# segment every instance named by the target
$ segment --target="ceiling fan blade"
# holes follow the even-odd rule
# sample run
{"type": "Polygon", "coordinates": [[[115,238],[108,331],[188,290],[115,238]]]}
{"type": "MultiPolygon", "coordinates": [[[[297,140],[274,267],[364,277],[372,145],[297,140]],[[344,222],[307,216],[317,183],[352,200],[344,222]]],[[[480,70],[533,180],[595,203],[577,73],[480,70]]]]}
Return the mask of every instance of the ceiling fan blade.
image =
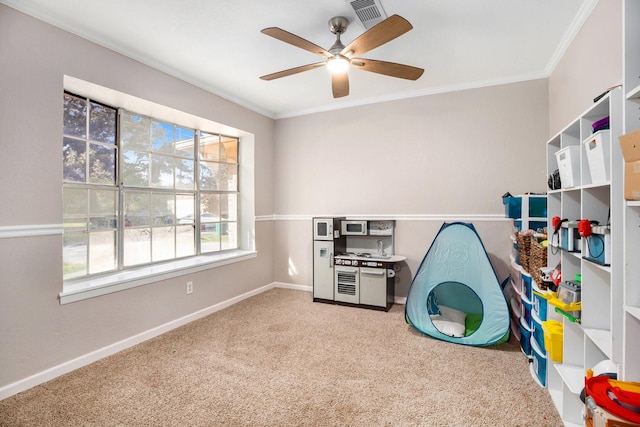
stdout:
{"type": "Polygon", "coordinates": [[[384,61],[360,58],[355,58],[351,60],[351,66],[357,69],[404,79],[412,80],[416,80],[423,74],[424,69],[402,64],[384,61]]]}
{"type": "Polygon", "coordinates": [[[347,71],[342,73],[336,73],[332,74],[332,87],[333,97],[336,98],[347,96],[349,93],[349,84],[348,75],[347,71]]]}
{"type": "Polygon", "coordinates": [[[326,65],[323,61],[318,63],[310,64],[289,69],[262,76],[261,75],[260,79],[268,81],[288,76],[306,71],[326,65]]]}
{"type": "Polygon", "coordinates": [[[277,27],[269,27],[261,30],[262,33],[270,36],[284,42],[308,51],[315,54],[328,58],[332,56],[327,50],[294,34],[288,32],[277,27]]]}
{"type": "Polygon", "coordinates": [[[396,38],[412,29],[412,25],[405,19],[398,15],[393,15],[379,23],[362,34],[342,50],[341,54],[350,58],[355,57],[382,45],[396,38]]]}

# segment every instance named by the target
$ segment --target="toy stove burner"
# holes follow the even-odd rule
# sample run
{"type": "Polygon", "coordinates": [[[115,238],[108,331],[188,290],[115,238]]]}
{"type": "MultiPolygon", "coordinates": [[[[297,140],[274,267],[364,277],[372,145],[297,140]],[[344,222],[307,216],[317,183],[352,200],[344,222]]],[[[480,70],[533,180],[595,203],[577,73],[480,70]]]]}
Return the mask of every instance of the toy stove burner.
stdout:
{"type": "Polygon", "coordinates": [[[337,266],[365,267],[374,268],[389,268],[386,262],[370,259],[375,256],[370,253],[348,252],[337,254],[334,258],[334,264],[337,266]]]}
{"type": "Polygon", "coordinates": [[[371,257],[371,254],[369,253],[348,252],[347,252],[340,254],[337,256],[342,256],[359,257],[363,257],[367,258],[371,257]]]}

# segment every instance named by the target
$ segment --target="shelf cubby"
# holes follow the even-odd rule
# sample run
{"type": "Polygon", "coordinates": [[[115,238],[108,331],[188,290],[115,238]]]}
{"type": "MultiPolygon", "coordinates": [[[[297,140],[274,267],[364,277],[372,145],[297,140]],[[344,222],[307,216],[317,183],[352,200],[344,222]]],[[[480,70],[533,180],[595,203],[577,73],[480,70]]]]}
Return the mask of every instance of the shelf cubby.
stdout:
{"type": "Polygon", "coordinates": [[[622,366],[622,376],[626,382],[627,381],[640,382],[640,363],[638,363],[638,356],[640,353],[640,340],[637,338],[640,337],[640,309],[635,307],[631,310],[627,309],[625,313],[625,333],[624,337],[625,347],[624,356],[622,366]]]}

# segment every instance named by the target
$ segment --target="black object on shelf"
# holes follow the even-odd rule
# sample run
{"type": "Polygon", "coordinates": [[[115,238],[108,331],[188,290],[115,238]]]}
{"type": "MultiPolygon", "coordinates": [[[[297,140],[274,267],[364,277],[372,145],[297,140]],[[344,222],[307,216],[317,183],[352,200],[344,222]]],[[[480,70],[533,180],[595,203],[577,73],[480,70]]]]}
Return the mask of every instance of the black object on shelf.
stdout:
{"type": "Polygon", "coordinates": [[[598,101],[611,91],[611,90],[621,86],[623,85],[617,85],[609,88],[602,93],[596,97],[594,99],[594,103],[598,101]]]}

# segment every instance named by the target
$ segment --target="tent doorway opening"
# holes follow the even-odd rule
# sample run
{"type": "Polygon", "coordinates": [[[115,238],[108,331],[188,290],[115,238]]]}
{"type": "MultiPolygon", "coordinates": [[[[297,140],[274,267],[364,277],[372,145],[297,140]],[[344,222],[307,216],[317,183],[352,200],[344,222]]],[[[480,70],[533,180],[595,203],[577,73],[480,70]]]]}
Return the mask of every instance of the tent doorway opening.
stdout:
{"type": "Polygon", "coordinates": [[[468,336],[477,330],[482,321],[483,313],[483,306],[482,301],[478,295],[471,287],[459,282],[448,282],[441,283],[433,288],[430,292],[427,298],[427,310],[433,322],[434,326],[439,332],[450,335],[448,324],[441,320],[447,317],[456,316],[457,312],[464,313],[467,318],[465,322],[466,326],[464,335],[468,336]]]}

